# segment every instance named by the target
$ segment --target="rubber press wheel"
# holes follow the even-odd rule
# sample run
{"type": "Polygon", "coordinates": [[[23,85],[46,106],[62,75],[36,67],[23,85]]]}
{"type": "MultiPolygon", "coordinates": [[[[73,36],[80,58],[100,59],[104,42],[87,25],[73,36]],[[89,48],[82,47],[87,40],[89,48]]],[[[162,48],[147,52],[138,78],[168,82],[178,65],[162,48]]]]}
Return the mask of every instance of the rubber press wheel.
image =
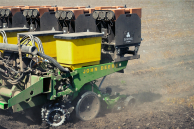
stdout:
{"type": "Polygon", "coordinates": [[[95,93],[91,91],[86,91],[88,92],[83,93],[80,98],[78,102],[77,101],[76,110],[76,117],[84,121],[86,121],[90,120],[94,118],[98,115],[100,108],[100,101],[96,93],[95,93]]]}

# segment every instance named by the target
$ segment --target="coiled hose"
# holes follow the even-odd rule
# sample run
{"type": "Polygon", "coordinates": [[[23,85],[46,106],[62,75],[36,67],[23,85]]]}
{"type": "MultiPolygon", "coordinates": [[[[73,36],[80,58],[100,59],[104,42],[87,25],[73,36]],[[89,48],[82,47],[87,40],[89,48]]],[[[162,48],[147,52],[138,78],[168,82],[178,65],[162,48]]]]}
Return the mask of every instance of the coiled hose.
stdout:
{"type": "Polygon", "coordinates": [[[37,54],[41,57],[50,61],[61,71],[64,72],[69,72],[69,69],[67,68],[62,67],[56,60],[51,57],[46,55],[39,52],[37,54]]]}
{"type": "Polygon", "coordinates": [[[25,35],[20,41],[21,45],[26,45],[26,46],[31,42],[33,47],[34,45],[35,47],[35,41],[37,43],[39,51],[41,51],[44,55],[44,51],[41,40],[39,38],[32,35],[25,35]]]}

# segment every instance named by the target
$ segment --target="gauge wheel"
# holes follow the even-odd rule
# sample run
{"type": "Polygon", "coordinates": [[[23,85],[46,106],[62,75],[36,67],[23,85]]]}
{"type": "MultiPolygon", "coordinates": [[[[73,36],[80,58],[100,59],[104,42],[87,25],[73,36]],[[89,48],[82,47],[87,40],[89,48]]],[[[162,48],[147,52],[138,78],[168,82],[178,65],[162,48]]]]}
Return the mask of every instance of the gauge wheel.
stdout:
{"type": "Polygon", "coordinates": [[[124,105],[125,107],[134,108],[136,100],[135,99],[133,96],[128,96],[124,101],[124,105]]]}
{"type": "Polygon", "coordinates": [[[80,119],[84,121],[87,121],[92,119],[95,118],[98,114],[100,110],[100,101],[96,93],[95,93],[91,91],[86,91],[88,92],[83,93],[80,98],[78,102],[77,101],[76,110],[76,116],[79,120],[80,119]]]}

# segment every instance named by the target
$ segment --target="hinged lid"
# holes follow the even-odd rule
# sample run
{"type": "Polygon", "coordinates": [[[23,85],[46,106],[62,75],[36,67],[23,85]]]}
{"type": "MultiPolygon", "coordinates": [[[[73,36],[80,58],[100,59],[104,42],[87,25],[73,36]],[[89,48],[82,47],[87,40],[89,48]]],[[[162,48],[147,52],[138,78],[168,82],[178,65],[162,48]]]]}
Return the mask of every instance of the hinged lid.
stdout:
{"type": "Polygon", "coordinates": [[[67,40],[74,39],[89,38],[94,37],[100,37],[104,35],[102,33],[92,32],[81,32],[79,33],[74,33],[64,34],[54,35],[54,38],[61,39],[69,39],[67,40]]]}
{"type": "Polygon", "coordinates": [[[16,28],[1,28],[0,31],[2,30],[6,32],[14,32],[25,31],[29,31],[29,28],[23,28],[19,27],[21,28],[18,27],[16,28]]]}
{"type": "Polygon", "coordinates": [[[64,32],[62,31],[36,31],[34,32],[30,32],[22,33],[18,33],[20,37],[21,36],[29,35],[38,36],[45,36],[58,34],[62,34],[64,32]]]}

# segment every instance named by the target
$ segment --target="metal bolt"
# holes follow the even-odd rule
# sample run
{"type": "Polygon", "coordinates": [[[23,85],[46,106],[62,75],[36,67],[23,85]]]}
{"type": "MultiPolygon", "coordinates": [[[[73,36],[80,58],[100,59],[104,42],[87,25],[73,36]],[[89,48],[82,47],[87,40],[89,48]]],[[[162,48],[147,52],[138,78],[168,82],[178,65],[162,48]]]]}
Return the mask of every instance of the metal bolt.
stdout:
{"type": "Polygon", "coordinates": [[[120,53],[120,49],[118,49],[118,55],[120,53]]]}

